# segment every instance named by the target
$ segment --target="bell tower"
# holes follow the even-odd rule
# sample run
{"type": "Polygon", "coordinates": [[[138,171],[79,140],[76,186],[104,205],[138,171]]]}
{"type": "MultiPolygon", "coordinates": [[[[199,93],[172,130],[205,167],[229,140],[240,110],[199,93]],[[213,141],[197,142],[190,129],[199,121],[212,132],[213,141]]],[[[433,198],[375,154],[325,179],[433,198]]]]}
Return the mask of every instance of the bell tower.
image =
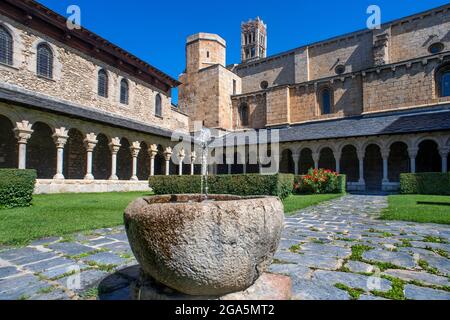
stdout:
{"type": "Polygon", "coordinates": [[[256,60],[267,57],[267,27],[261,19],[258,17],[254,20],[250,20],[241,24],[241,61],[246,62],[256,60]]]}

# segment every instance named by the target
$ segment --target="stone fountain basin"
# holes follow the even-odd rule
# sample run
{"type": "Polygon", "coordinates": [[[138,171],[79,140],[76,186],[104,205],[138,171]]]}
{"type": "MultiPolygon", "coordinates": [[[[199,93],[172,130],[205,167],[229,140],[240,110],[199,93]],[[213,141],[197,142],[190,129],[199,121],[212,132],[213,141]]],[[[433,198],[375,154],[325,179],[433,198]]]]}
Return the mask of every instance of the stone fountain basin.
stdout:
{"type": "Polygon", "coordinates": [[[131,203],[126,210],[124,217],[126,230],[132,250],[144,273],[159,282],[182,293],[199,296],[219,296],[244,290],[250,287],[269,266],[278,247],[284,222],[283,206],[278,197],[243,197],[227,195],[209,195],[209,201],[202,202],[202,195],[167,195],[140,198],[131,203]]]}

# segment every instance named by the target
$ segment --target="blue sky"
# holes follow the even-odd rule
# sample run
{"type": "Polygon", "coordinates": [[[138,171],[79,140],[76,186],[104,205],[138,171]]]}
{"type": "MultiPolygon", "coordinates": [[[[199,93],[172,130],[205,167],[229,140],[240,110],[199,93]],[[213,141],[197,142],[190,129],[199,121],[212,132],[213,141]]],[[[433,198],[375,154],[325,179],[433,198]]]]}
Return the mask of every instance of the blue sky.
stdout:
{"type": "Polygon", "coordinates": [[[200,32],[217,33],[227,41],[227,64],[238,63],[240,59],[240,25],[242,21],[259,16],[268,24],[268,55],[285,51],[302,45],[365,28],[368,16],[366,12],[368,6],[374,4],[380,6],[382,14],[382,22],[386,22],[448,3],[442,0],[351,0],[333,1],[329,0],[261,1],[228,0],[224,1],[204,0],[199,1],[193,0],[176,1],[128,0],[125,6],[123,1],[91,0],[38,0],[43,4],[61,14],[66,15],[67,6],[74,4],[80,6],[82,15],[82,25],[160,69],[175,78],[185,69],[185,40],[188,35],[200,32]]]}

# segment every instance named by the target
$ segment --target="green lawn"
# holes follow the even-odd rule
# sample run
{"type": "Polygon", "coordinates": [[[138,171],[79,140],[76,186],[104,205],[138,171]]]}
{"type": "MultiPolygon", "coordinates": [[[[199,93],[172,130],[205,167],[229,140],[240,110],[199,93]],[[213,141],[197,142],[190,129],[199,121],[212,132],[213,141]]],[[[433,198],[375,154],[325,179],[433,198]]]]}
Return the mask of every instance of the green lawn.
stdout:
{"type": "Polygon", "coordinates": [[[450,206],[428,205],[418,205],[417,201],[438,202],[443,202],[450,203],[450,196],[413,195],[393,195],[389,197],[389,207],[383,211],[381,219],[388,220],[399,220],[423,223],[429,223],[450,224],[450,206]]]}
{"type": "Polygon", "coordinates": [[[342,194],[317,194],[319,195],[313,194],[315,195],[292,195],[283,201],[284,206],[286,215],[292,214],[301,209],[311,206],[316,205],[322,202],[342,197],[342,194]]]}
{"type": "Polygon", "coordinates": [[[38,195],[34,196],[31,207],[5,210],[0,210],[0,244],[7,245],[23,245],[32,240],[50,236],[60,236],[76,232],[120,225],[123,224],[123,213],[125,208],[134,198],[149,194],[141,192],[133,192],[131,193],[78,194],[38,195]]]}

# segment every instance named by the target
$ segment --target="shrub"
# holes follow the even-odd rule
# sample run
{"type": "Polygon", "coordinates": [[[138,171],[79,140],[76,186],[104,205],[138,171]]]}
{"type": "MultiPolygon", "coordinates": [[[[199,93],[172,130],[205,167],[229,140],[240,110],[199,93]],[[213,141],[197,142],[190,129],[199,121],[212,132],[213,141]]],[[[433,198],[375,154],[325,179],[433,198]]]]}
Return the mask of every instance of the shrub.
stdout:
{"type": "Polygon", "coordinates": [[[36,179],[36,171],[34,170],[1,169],[0,170],[0,208],[8,208],[29,206],[32,200],[36,179]]]}
{"type": "Polygon", "coordinates": [[[442,195],[450,195],[450,173],[419,173],[413,174],[409,173],[405,173],[400,175],[400,188],[402,194],[419,194],[442,195]]]}
{"type": "MultiPolygon", "coordinates": [[[[252,174],[243,174],[241,175],[212,175],[208,177],[208,186],[210,194],[229,194],[245,196],[256,195],[268,195],[277,196],[283,199],[291,194],[294,181],[294,176],[289,174],[266,175],[252,174]]],[[[150,186],[156,194],[172,194],[201,193],[201,176],[156,176],[150,177],[149,182],[150,186]]]]}
{"type": "Polygon", "coordinates": [[[346,175],[340,175],[330,170],[318,169],[310,169],[307,175],[301,176],[297,176],[295,180],[294,189],[294,193],[313,193],[318,194],[341,193],[346,193],[346,175]]]}

